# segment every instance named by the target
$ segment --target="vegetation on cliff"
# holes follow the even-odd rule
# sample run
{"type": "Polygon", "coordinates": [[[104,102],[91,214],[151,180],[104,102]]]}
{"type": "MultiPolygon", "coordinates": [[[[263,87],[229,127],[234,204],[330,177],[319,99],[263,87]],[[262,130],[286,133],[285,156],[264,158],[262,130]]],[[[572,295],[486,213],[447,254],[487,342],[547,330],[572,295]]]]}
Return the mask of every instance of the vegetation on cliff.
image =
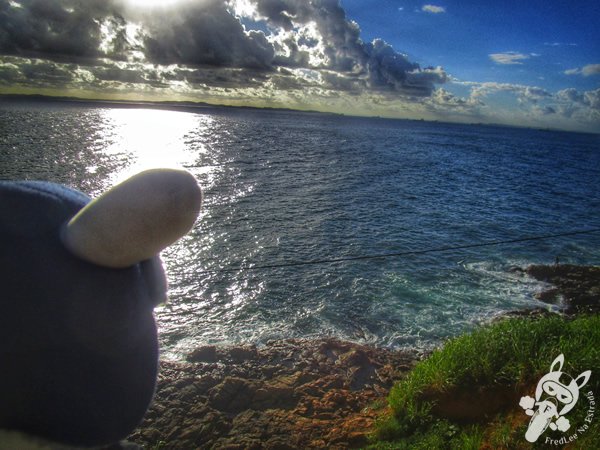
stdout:
{"type": "Polygon", "coordinates": [[[571,319],[555,316],[526,319],[520,318],[508,319],[452,340],[418,364],[407,376],[393,387],[388,398],[389,410],[378,423],[372,448],[417,449],[462,449],[533,448],[524,438],[531,417],[518,405],[522,396],[533,396],[539,379],[550,370],[550,365],[559,354],[564,354],[566,362],[562,370],[574,378],[586,370],[591,370],[592,375],[588,383],[582,387],[579,401],[568,416],[572,428],[564,432],[547,429],[535,445],[546,448],[548,443],[561,442],[555,448],[560,448],[572,437],[572,441],[566,448],[600,448],[600,414],[594,415],[600,387],[600,315],[590,315],[571,319]]]}

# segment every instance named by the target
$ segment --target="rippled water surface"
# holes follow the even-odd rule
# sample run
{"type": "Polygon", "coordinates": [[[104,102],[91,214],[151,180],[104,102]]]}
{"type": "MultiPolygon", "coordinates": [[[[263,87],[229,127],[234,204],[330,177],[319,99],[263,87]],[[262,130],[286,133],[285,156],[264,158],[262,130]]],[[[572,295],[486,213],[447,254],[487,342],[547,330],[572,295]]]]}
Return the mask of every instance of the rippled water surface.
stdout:
{"type": "Polygon", "coordinates": [[[67,184],[94,196],[128,175],[150,167],[185,167],[196,176],[205,192],[204,212],[192,232],[162,254],[170,278],[169,303],[157,310],[164,356],[177,357],[196,344],[248,341],[260,343],[272,338],[328,335],[381,345],[429,347],[501,312],[534,305],[533,294],[543,286],[510,271],[511,266],[553,262],[558,255],[563,262],[600,264],[600,233],[558,239],[385,258],[232,272],[223,269],[272,265],[450,247],[600,227],[600,136],[509,128],[353,118],[300,113],[203,108],[176,111],[77,104],[3,101],[0,105],[0,177],[4,179],[43,179],[67,184]]]}

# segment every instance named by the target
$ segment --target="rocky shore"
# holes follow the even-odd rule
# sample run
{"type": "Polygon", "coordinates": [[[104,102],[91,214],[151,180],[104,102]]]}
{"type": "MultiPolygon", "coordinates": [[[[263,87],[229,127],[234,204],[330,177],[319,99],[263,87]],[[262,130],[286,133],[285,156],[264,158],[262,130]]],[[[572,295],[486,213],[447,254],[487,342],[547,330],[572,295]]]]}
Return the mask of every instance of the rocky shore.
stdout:
{"type": "Polygon", "coordinates": [[[585,313],[595,313],[600,312],[600,267],[589,266],[564,265],[531,265],[524,271],[530,276],[540,281],[550,283],[552,287],[538,294],[537,299],[545,303],[558,305],[565,314],[570,315],[585,313]]]}
{"type": "Polygon", "coordinates": [[[417,353],[385,350],[332,339],[316,340],[287,340],[271,342],[264,346],[200,347],[190,354],[187,362],[161,362],[160,372],[156,397],[142,424],[128,439],[149,449],[263,449],[354,448],[364,445],[379,410],[386,405],[385,398],[394,381],[410,370],[418,359],[417,353]]]}
{"type": "MultiPolygon", "coordinates": [[[[264,346],[199,347],[189,355],[186,362],[161,362],[157,393],[155,399],[142,424],[128,439],[149,449],[303,449],[318,448],[341,449],[362,447],[366,442],[374,421],[386,404],[386,397],[393,383],[405,375],[421,357],[415,352],[386,350],[332,339],[312,340],[291,339],[271,342],[264,346]]],[[[518,271],[553,286],[537,295],[542,302],[558,305],[565,314],[572,315],[600,311],[600,267],[590,267],[566,265],[544,266],[534,265],[518,271]]],[[[519,315],[549,314],[545,308],[519,313],[519,315]]]]}

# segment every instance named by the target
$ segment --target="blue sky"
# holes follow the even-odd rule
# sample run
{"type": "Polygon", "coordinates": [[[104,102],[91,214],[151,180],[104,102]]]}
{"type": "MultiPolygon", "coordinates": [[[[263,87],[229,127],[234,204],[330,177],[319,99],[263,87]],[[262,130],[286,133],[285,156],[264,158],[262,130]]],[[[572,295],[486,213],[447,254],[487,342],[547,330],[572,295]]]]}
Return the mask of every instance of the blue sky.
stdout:
{"type": "Polygon", "coordinates": [[[360,115],[473,123],[492,123],[583,131],[600,132],[600,1],[493,1],[323,0],[0,0],[0,93],[33,93],[103,99],[199,101],[214,104],[288,108],[360,115]]]}
{"type": "Polygon", "coordinates": [[[564,74],[565,70],[583,67],[600,61],[600,2],[596,1],[474,1],[437,2],[429,3],[443,8],[443,12],[433,13],[422,11],[427,2],[402,0],[341,0],[349,18],[359,22],[364,40],[371,40],[378,37],[388,41],[397,51],[405,53],[423,65],[442,65],[447,72],[462,80],[489,81],[541,86],[554,91],[571,87],[583,90],[598,88],[600,83],[596,77],[575,77],[564,74]],[[528,58],[514,60],[522,64],[497,64],[488,55],[508,52],[522,54],[528,58]]]}

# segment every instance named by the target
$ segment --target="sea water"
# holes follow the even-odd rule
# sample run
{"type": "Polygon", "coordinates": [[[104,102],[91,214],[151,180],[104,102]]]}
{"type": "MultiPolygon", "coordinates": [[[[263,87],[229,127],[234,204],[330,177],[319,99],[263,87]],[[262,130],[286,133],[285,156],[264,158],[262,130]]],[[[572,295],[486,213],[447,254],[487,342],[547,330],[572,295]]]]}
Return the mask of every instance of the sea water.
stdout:
{"type": "Polygon", "coordinates": [[[161,254],[169,276],[169,302],[156,310],[164,358],[179,358],[196,345],[212,343],[264,342],[278,338],[330,336],[383,346],[428,348],[507,311],[541,306],[533,296],[546,287],[513,269],[535,263],[600,264],[600,233],[477,247],[471,245],[600,228],[600,136],[543,130],[362,118],[295,112],[220,108],[146,109],[142,106],[1,100],[0,107],[0,179],[38,179],[63,183],[95,196],[127,176],[149,167],[184,167],[197,177],[205,196],[201,217],[191,232],[161,254]]]}

